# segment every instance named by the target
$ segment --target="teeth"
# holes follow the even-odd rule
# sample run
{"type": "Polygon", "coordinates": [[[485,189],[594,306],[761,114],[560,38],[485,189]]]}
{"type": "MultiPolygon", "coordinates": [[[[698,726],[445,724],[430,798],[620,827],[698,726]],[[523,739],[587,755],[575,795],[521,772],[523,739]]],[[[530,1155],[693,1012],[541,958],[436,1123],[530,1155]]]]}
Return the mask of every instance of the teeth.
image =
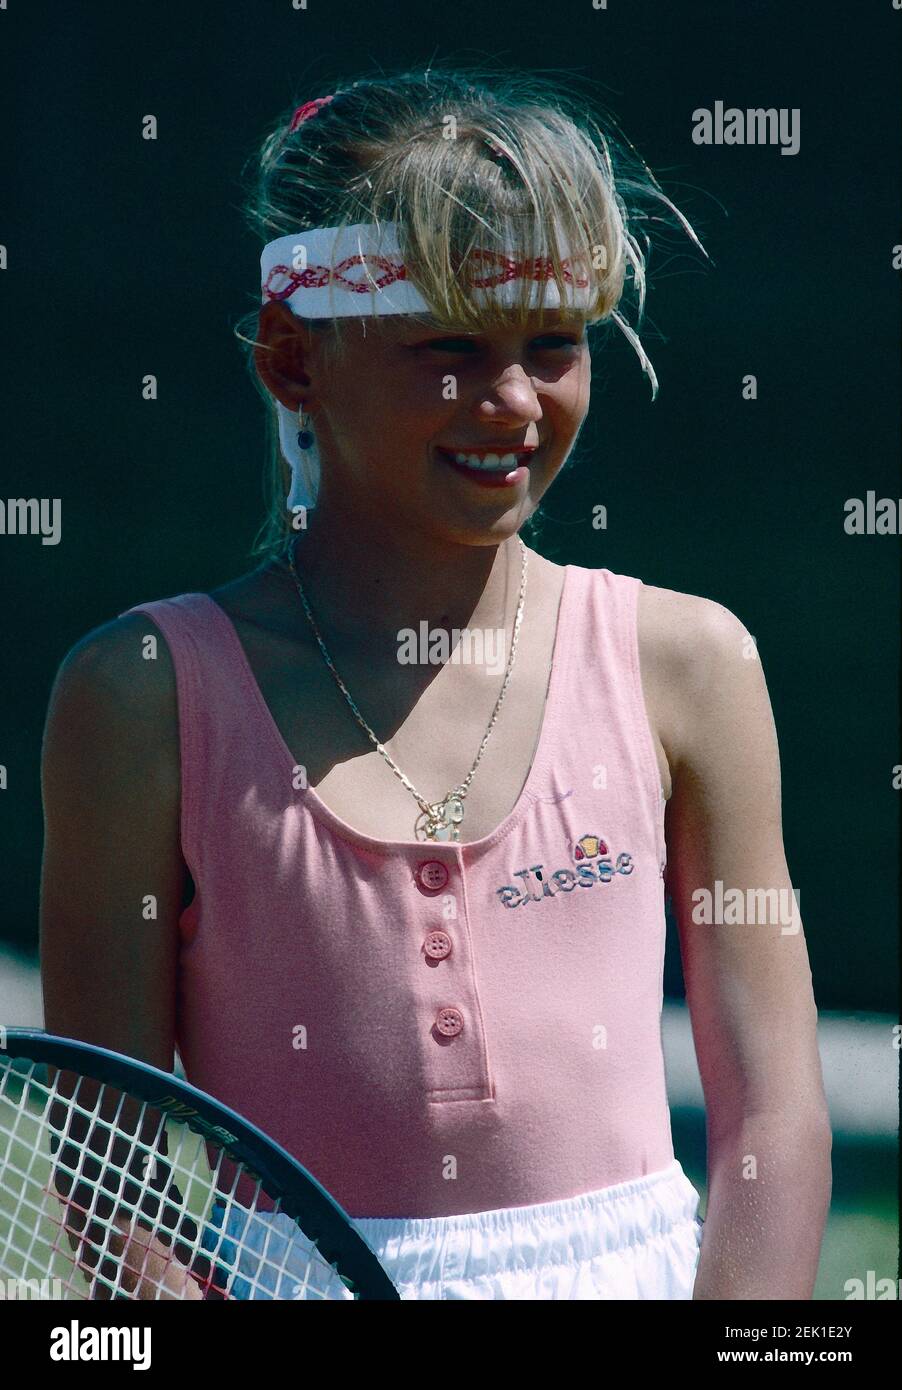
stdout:
{"type": "Polygon", "coordinates": [[[454,458],[457,463],[479,471],[498,471],[511,472],[525,456],[514,453],[508,453],[501,456],[495,453],[489,453],[483,456],[463,453],[455,453],[454,458]]]}

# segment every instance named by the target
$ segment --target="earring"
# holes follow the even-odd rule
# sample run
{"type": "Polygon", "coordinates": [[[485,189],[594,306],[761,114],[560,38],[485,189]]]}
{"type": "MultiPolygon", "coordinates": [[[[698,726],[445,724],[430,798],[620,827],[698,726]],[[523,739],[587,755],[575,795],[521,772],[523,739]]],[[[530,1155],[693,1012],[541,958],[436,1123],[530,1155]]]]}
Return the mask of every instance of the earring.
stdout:
{"type": "Polygon", "coordinates": [[[308,450],[314,445],[314,436],[310,427],[311,417],[309,413],[304,410],[304,403],[302,402],[298,408],[298,421],[299,431],[297,435],[297,442],[300,449],[304,450],[308,450]]]}

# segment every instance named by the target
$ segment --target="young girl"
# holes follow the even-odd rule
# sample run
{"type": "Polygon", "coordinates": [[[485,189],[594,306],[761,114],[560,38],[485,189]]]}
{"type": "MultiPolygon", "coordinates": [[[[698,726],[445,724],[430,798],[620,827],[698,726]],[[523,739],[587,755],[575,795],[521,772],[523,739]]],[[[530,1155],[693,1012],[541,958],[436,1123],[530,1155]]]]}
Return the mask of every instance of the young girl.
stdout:
{"type": "Polygon", "coordinates": [[[619,306],[631,272],[642,308],[644,269],[625,195],[658,192],[654,182],[616,174],[611,140],[549,85],[530,79],[433,71],[365,79],[297,108],[264,142],[255,215],[265,246],[252,361],[279,424],[275,501],[258,568],[220,589],[141,604],[81,640],[61,665],[46,727],[42,958],[47,1026],[172,1069],[176,1045],[189,1079],[233,1107],[294,1153],[355,1219],[405,1298],[516,1299],[810,1298],[829,1196],[829,1134],[802,924],[700,919],[698,890],[787,891],[776,736],[754,640],[722,605],[598,568],[553,564],[524,545],[521,534],[571,453],[589,408],[589,324],[615,322],[651,369],[619,306]],[[703,1242],[695,1192],[673,1152],[660,1034],[666,891],[673,896],[708,1120],[708,1200],[703,1242]]]}

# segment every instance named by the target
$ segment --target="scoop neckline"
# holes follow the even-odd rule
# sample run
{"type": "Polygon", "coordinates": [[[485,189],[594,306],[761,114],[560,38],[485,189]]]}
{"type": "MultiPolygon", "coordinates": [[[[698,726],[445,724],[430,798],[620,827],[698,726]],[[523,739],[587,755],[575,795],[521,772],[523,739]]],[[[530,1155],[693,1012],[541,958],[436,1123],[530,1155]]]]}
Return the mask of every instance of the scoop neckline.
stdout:
{"type": "MultiPolygon", "coordinates": [[[[446,850],[476,854],[503,838],[525,814],[535,800],[534,788],[545,766],[563,676],[562,672],[569,646],[566,638],[569,622],[573,565],[566,565],[558,604],[549,678],[543,708],[539,734],[530,768],[515,804],[495,829],[477,840],[459,842],[445,841],[390,840],[373,837],[358,830],[333,812],[311,785],[299,790],[305,805],[339,837],[371,852],[384,855],[402,850],[424,852],[434,856],[446,850]]],[[[281,760],[292,770],[300,764],[289,748],[264,697],[232,617],[209,593],[200,594],[215,610],[230,644],[246,689],[259,712],[271,744],[281,760]]]]}

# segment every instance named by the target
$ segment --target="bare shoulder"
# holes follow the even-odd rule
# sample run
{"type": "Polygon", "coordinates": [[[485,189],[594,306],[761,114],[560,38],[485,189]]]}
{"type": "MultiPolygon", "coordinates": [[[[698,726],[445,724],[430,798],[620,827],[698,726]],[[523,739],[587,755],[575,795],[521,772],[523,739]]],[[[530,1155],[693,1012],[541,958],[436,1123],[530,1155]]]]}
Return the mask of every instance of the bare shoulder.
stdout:
{"type": "Polygon", "coordinates": [[[642,583],[639,592],[639,637],[641,653],[652,661],[693,671],[717,654],[723,643],[735,643],[736,639],[753,641],[745,626],[737,616],[723,605],[711,599],[642,583]]]}
{"type": "Polygon", "coordinates": [[[755,641],[739,617],[720,603],[707,598],[642,583],[639,590],[638,613],[638,639],[643,684],[650,717],[672,767],[692,744],[713,689],[724,682],[725,673],[733,669],[737,674],[750,663],[757,667],[755,641]]]}
{"type": "Polygon", "coordinates": [[[170,653],[162,633],[149,614],[141,612],[122,616],[94,628],[72,646],[61,663],[56,677],[55,694],[63,688],[71,692],[93,693],[98,700],[114,698],[126,709],[150,708],[153,704],[175,694],[175,673],[170,653]],[[148,648],[147,636],[157,638],[154,648],[148,648]]]}
{"type": "Polygon", "coordinates": [[[157,791],[177,791],[179,774],[177,693],[174,667],[166,641],[148,613],[126,614],[91,630],[71,647],[59,666],[50,698],[45,743],[45,778],[52,778],[54,767],[91,751],[95,757],[105,745],[123,755],[116,760],[120,778],[140,781],[146,792],[148,775],[157,791]],[[157,639],[151,646],[148,637],[157,639]]]}

